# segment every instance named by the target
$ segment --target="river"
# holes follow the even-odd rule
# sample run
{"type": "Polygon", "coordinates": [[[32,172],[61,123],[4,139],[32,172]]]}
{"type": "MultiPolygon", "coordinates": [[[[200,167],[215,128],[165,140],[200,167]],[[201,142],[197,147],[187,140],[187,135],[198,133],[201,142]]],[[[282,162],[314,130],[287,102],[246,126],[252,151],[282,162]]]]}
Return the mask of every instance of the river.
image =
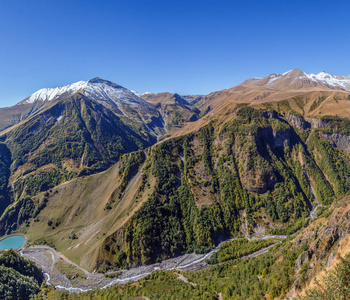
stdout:
{"type": "MultiPolygon", "coordinates": [[[[78,287],[66,286],[59,284],[53,285],[58,289],[62,289],[71,292],[86,292],[97,288],[104,289],[119,283],[124,283],[137,280],[159,270],[164,270],[187,269],[193,266],[203,266],[204,261],[210,258],[213,253],[217,252],[222,244],[227,241],[232,241],[238,238],[234,238],[222,242],[209,252],[205,254],[185,254],[180,256],[165,260],[161,262],[153,264],[130,269],[131,270],[122,270],[122,274],[117,278],[110,281],[102,285],[96,285],[89,283],[87,287],[78,287]]],[[[310,185],[311,191],[313,195],[315,206],[310,213],[310,220],[307,225],[308,227],[312,220],[316,218],[317,212],[317,208],[323,206],[318,201],[316,193],[312,185],[310,185]]],[[[265,236],[247,238],[249,241],[254,240],[260,240],[272,238],[284,239],[288,237],[284,235],[263,235],[265,236]]],[[[267,252],[273,245],[264,248],[243,257],[245,259],[253,257],[267,252]]],[[[44,271],[47,283],[51,285],[51,278],[49,272],[49,270],[53,268],[53,264],[45,273],[44,271]]],[[[101,277],[96,277],[96,281],[101,281],[101,277]]],[[[91,274],[90,280],[97,275],[91,274]]],[[[47,247],[51,251],[55,251],[54,249],[47,247]]]]}

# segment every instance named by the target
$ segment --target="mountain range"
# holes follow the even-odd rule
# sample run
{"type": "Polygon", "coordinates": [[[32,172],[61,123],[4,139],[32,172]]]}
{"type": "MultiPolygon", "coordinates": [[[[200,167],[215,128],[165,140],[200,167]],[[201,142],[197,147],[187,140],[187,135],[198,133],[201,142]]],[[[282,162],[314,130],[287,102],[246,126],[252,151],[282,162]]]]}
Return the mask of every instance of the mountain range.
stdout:
{"type": "Polygon", "coordinates": [[[187,252],[206,252],[222,241],[231,237],[250,237],[268,234],[292,234],[308,225],[311,211],[318,205],[331,205],[347,195],[350,185],[350,105],[350,76],[333,76],[322,71],[315,76],[297,69],[281,74],[272,74],[262,78],[251,78],[234,87],[204,95],[182,95],[165,92],[139,94],[109,81],[97,78],[61,87],[41,89],[14,106],[0,109],[0,235],[18,231],[24,233],[32,244],[46,243],[53,246],[79,265],[89,270],[103,271],[146,264],[187,252]]]}

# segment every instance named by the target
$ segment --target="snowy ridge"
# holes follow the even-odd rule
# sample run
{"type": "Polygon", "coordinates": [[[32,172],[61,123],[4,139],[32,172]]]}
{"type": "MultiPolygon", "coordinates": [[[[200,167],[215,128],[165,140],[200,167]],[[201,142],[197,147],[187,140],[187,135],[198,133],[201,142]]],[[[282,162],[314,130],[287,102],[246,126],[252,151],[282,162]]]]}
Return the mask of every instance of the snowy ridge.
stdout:
{"type": "Polygon", "coordinates": [[[70,85],[52,88],[47,88],[41,89],[30,96],[28,98],[25,102],[26,103],[33,103],[37,101],[51,101],[62,95],[66,93],[68,94],[72,94],[79,90],[84,88],[84,86],[88,83],[85,81],[80,81],[70,85]]]}
{"type": "MultiPolygon", "coordinates": [[[[163,130],[161,115],[155,107],[140,97],[138,93],[130,90],[112,82],[97,77],[87,81],[80,81],[69,85],[58,87],[41,89],[16,105],[31,104],[40,109],[49,107],[57,102],[67,99],[69,101],[71,96],[76,93],[80,93],[85,96],[90,100],[99,103],[119,116],[125,117],[132,121],[145,126],[149,126],[148,131],[156,136],[160,134],[157,132],[163,130]]],[[[57,117],[57,123],[65,116],[61,115],[57,117]]]]}
{"type": "Polygon", "coordinates": [[[51,88],[45,88],[38,91],[33,94],[26,99],[23,103],[33,103],[37,101],[52,101],[57,99],[61,97],[66,97],[71,95],[79,91],[83,92],[87,97],[91,97],[98,101],[112,101],[117,104],[117,101],[121,101],[126,104],[131,105],[137,106],[141,102],[143,102],[143,100],[139,98],[138,94],[127,89],[121,86],[105,80],[99,78],[95,78],[88,81],[81,81],[68,85],[59,87],[51,88]]]}
{"type": "Polygon", "coordinates": [[[335,76],[327,73],[323,71],[317,74],[307,74],[300,70],[296,69],[297,70],[291,70],[282,74],[272,74],[268,76],[266,84],[270,86],[281,80],[290,79],[292,84],[299,80],[302,81],[307,81],[314,84],[315,86],[319,85],[331,88],[338,89],[342,89],[350,91],[350,76],[335,76]]]}
{"type": "Polygon", "coordinates": [[[345,76],[335,76],[322,71],[316,75],[314,74],[307,75],[308,77],[309,78],[315,81],[321,81],[327,84],[335,87],[338,86],[349,90],[350,86],[350,79],[346,79],[345,76]]]}

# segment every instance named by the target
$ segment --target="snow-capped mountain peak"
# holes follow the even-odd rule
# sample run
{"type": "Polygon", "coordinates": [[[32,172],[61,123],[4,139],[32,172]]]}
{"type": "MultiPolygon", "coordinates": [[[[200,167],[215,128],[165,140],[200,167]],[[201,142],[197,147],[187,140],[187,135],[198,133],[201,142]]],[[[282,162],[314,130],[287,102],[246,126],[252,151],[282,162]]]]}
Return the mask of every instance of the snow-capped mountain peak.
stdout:
{"type": "Polygon", "coordinates": [[[37,101],[51,101],[56,100],[60,98],[65,98],[79,91],[83,93],[87,96],[92,98],[97,101],[114,101],[112,102],[121,101],[127,104],[134,104],[143,100],[135,93],[119,85],[103,79],[97,77],[87,81],[81,81],[68,85],[59,87],[49,88],[44,88],[39,90],[24,100],[21,104],[26,103],[33,103],[37,101]]]}
{"type": "Polygon", "coordinates": [[[112,82],[97,77],[87,81],[80,81],[69,85],[52,88],[46,88],[39,90],[16,105],[26,105],[31,104],[34,106],[42,108],[49,107],[58,101],[62,101],[68,98],[77,92],[81,93],[91,100],[99,103],[118,114],[130,118],[128,119],[137,120],[147,124],[152,117],[159,118],[159,113],[155,107],[130,90],[112,82]]]}
{"type": "Polygon", "coordinates": [[[301,89],[321,86],[324,87],[334,89],[342,89],[350,91],[350,76],[335,76],[324,71],[322,71],[317,74],[307,74],[299,69],[294,69],[281,74],[276,74],[278,73],[271,74],[260,80],[255,81],[252,83],[261,86],[266,86],[270,88],[283,90],[286,89],[301,89]]]}
{"type": "Polygon", "coordinates": [[[307,75],[309,79],[314,80],[312,81],[320,82],[332,88],[339,88],[344,89],[350,91],[350,80],[344,76],[335,76],[324,71],[321,71],[321,72],[315,75],[316,74],[311,74],[307,75]]]}

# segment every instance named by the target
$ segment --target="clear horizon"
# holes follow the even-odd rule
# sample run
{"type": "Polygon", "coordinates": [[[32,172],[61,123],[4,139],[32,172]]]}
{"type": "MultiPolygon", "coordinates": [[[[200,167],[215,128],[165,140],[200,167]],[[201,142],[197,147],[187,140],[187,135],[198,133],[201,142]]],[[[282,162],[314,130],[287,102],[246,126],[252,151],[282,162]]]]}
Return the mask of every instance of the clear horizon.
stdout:
{"type": "Polygon", "coordinates": [[[287,3],[278,1],[249,1],[244,2],[230,1],[157,1],[153,0],[117,1],[55,1],[35,0],[30,2],[20,1],[0,1],[0,107],[15,105],[39,89],[65,85],[82,80],[100,77],[141,93],[148,92],[170,92],[182,94],[205,94],[234,86],[251,77],[263,77],[271,73],[282,73],[297,67],[307,73],[318,73],[322,71],[336,75],[350,75],[350,64],[346,58],[350,44],[347,29],[348,14],[350,3],[343,1],[336,1],[330,6],[328,1],[296,1],[287,3]]]}

